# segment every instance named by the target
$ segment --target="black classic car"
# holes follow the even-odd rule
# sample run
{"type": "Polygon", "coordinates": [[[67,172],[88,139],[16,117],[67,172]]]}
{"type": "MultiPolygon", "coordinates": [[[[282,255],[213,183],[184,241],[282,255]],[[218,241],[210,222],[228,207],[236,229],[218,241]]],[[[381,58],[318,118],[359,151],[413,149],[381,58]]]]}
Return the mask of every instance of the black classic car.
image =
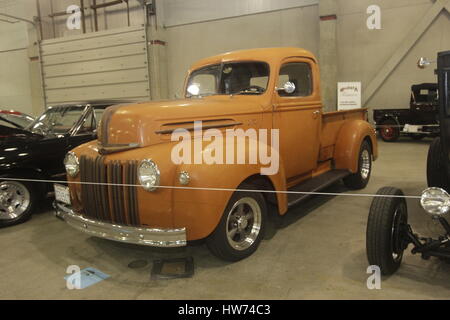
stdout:
{"type": "MultiPolygon", "coordinates": [[[[431,218],[440,223],[445,233],[436,239],[421,237],[415,233],[408,221],[408,214],[407,203],[401,190],[394,187],[385,187],[379,190],[377,196],[372,202],[367,227],[366,248],[369,263],[380,267],[382,274],[389,275],[395,272],[400,266],[404,252],[409,245],[413,246],[412,253],[421,255],[424,260],[433,257],[450,260],[450,224],[447,219],[450,209],[450,196],[448,192],[450,188],[450,61],[450,51],[438,53],[437,70],[439,89],[439,105],[438,120],[440,127],[440,136],[434,140],[429,149],[427,163],[428,188],[422,193],[421,204],[424,210],[430,214],[431,218]]],[[[427,61],[422,57],[420,66],[427,61]]]]}
{"type": "Polygon", "coordinates": [[[68,151],[83,143],[96,139],[96,132],[97,124],[106,108],[120,102],[116,101],[102,102],[69,104],[51,107],[24,129],[14,128],[8,128],[8,134],[0,137],[0,227],[7,226],[23,222],[29,218],[38,205],[39,200],[43,199],[51,190],[51,184],[34,181],[10,180],[5,179],[50,180],[65,180],[65,170],[63,160],[68,151]]]}
{"type": "Polygon", "coordinates": [[[373,115],[374,121],[382,139],[387,142],[394,142],[398,140],[401,135],[406,135],[415,140],[419,140],[425,137],[435,137],[439,135],[438,111],[438,85],[435,83],[424,83],[411,86],[410,109],[378,109],[374,110],[373,115]]]}

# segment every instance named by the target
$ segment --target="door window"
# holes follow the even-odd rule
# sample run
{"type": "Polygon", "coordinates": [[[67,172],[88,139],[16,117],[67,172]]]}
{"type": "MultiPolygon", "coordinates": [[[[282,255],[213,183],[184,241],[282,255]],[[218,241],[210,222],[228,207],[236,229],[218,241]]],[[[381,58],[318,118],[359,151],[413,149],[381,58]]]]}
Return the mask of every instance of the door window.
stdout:
{"type": "Polygon", "coordinates": [[[286,82],[292,82],[295,86],[295,91],[289,94],[283,91],[284,90],[279,91],[279,95],[283,97],[304,97],[312,95],[312,73],[310,65],[307,63],[289,63],[282,66],[280,70],[279,78],[277,88],[283,88],[286,82]]]}

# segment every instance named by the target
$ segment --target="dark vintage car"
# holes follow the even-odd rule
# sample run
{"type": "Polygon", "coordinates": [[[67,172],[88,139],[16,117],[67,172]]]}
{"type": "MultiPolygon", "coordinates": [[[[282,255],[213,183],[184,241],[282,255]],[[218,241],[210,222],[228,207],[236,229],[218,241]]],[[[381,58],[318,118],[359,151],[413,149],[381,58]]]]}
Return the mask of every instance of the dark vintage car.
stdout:
{"type": "Polygon", "coordinates": [[[19,223],[28,219],[36,208],[39,201],[45,197],[51,190],[52,185],[48,183],[12,180],[5,180],[5,178],[14,179],[47,180],[65,180],[65,169],[63,161],[68,151],[79,145],[92,140],[96,138],[96,130],[98,122],[106,108],[119,102],[115,101],[90,103],[81,103],[55,106],[51,107],[24,129],[3,126],[5,134],[0,139],[0,226],[7,226],[19,223]]]}
{"type": "MultiPolygon", "coordinates": [[[[450,51],[438,53],[438,66],[437,70],[439,89],[439,110],[438,114],[440,127],[440,137],[436,138],[431,145],[428,153],[427,166],[428,189],[423,192],[421,199],[421,204],[424,210],[430,214],[431,218],[440,223],[445,233],[436,239],[421,237],[415,233],[408,223],[408,213],[407,204],[402,191],[394,187],[384,187],[378,191],[378,195],[372,202],[367,227],[366,249],[369,263],[380,267],[382,274],[389,275],[395,272],[400,266],[404,251],[412,244],[412,254],[419,254],[425,259],[432,257],[437,257],[448,260],[450,259],[450,226],[447,217],[450,212],[450,196],[448,192],[450,188],[450,67],[450,51]]],[[[421,58],[421,64],[427,61],[421,58]]]]}
{"type": "Polygon", "coordinates": [[[406,135],[416,140],[422,139],[425,137],[435,137],[439,135],[438,110],[438,85],[435,83],[422,83],[411,87],[410,109],[376,109],[373,113],[373,117],[381,138],[387,142],[394,142],[398,140],[401,135],[406,135]]]}

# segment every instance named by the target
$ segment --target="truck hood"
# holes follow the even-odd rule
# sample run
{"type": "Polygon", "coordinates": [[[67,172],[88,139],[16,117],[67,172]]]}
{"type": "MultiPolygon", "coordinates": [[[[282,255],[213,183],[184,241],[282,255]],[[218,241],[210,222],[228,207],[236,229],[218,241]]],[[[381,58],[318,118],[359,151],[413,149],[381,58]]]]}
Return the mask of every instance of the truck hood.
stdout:
{"type": "Polygon", "coordinates": [[[262,118],[262,112],[264,108],[257,96],[210,96],[205,98],[147,102],[128,105],[118,105],[108,108],[103,115],[98,129],[98,139],[105,153],[122,151],[128,148],[143,147],[170,140],[171,134],[174,130],[179,129],[194,130],[194,121],[202,121],[202,129],[241,127],[244,123],[251,123],[252,127],[257,127],[262,118]]]}

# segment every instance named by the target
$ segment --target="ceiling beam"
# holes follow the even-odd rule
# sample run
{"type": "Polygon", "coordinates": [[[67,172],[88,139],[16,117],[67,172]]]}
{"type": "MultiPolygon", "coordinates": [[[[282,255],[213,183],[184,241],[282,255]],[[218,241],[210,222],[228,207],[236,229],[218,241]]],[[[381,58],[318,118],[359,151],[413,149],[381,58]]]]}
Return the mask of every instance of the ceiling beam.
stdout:
{"type": "Polygon", "coordinates": [[[436,0],[432,7],[424,14],[422,18],[415,26],[400,44],[394,53],[378,72],[376,75],[364,90],[364,95],[363,106],[365,106],[378,90],[384,82],[395,69],[411,49],[425,32],[440,13],[445,9],[450,11],[450,0],[436,0]]]}

